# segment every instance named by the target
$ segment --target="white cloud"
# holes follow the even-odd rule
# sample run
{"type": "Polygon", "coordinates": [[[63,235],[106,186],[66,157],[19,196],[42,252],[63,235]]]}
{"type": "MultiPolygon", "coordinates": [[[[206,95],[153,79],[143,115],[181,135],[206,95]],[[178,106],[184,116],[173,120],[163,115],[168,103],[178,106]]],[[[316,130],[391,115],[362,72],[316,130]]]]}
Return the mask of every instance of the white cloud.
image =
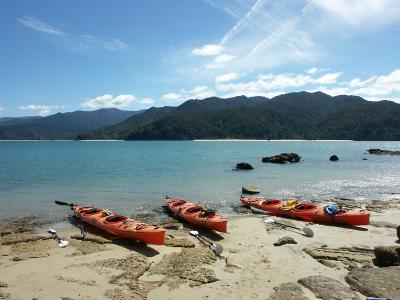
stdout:
{"type": "Polygon", "coordinates": [[[220,45],[212,44],[208,44],[201,47],[202,48],[197,48],[193,49],[191,53],[196,56],[216,56],[220,54],[221,54],[224,49],[224,47],[220,45]]]}
{"type": "Polygon", "coordinates": [[[365,24],[369,28],[363,28],[363,30],[379,29],[380,28],[391,24],[400,20],[400,6],[398,0],[337,0],[333,1],[319,0],[312,0],[313,4],[320,9],[337,22],[342,21],[352,26],[364,27],[365,24]]]}
{"type": "Polygon", "coordinates": [[[182,97],[182,95],[177,93],[171,92],[173,93],[169,93],[162,96],[163,100],[165,100],[167,102],[175,102],[183,100],[182,97]]]}
{"type": "Polygon", "coordinates": [[[110,94],[106,94],[101,96],[100,96],[90,99],[88,99],[81,103],[81,107],[90,108],[98,108],[113,107],[118,108],[126,106],[131,104],[135,99],[134,95],[126,94],[128,95],[121,95],[114,97],[110,94]]]}
{"type": "Polygon", "coordinates": [[[337,82],[338,77],[339,77],[344,73],[342,72],[338,72],[334,73],[328,73],[323,75],[315,80],[315,83],[322,84],[332,84],[337,82]]]}
{"type": "Polygon", "coordinates": [[[173,103],[185,101],[191,99],[202,99],[214,96],[215,92],[208,87],[206,86],[197,86],[190,90],[181,89],[179,93],[173,92],[163,95],[162,98],[165,102],[169,103],[173,103]]]}
{"type": "Polygon", "coordinates": [[[26,16],[22,17],[17,19],[17,20],[27,27],[31,28],[31,29],[51,34],[58,35],[64,35],[65,33],[49,25],[33,16],[26,16]]]}
{"type": "Polygon", "coordinates": [[[66,106],[62,105],[50,105],[34,104],[30,104],[28,105],[24,105],[19,107],[19,109],[24,110],[33,110],[38,112],[38,115],[42,116],[46,116],[50,114],[53,110],[63,108],[66,106]]]}
{"type": "Polygon", "coordinates": [[[155,100],[151,98],[147,97],[141,99],[137,102],[144,105],[149,105],[154,104],[155,100]]]}
{"type": "Polygon", "coordinates": [[[232,61],[235,57],[234,55],[224,54],[218,56],[214,59],[215,63],[226,63],[232,61]]]}
{"type": "Polygon", "coordinates": [[[239,76],[240,75],[234,72],[230,72],[216,77],[215,81],[216,83],[227,82],[237,79],[239,76]]]}
{"type": "Polygon", "coordinates": [[[73,34],[62,31],[44,22],[33,16],[25,16],[17,19],[20,23],[27,27],[31,29],[50,34],[58,36],[75,48],[80,50],[84,50],[94,48],[102,48],[111,51],[116,51],[125,50],[128,48],[127,44],[120,40],[115,38],[107,38],[85,34],[73,34]]]}
{"type": "MultiPolygon", "coordinates": [[[[364,81],[356,81],[360,87],[353,92],[359,95],[364,95],[367,97],[373,98],[387,96],[391,96],[389,95],[396,92],[400,92],[400,69],[397,69],[386,75],[374,76],[364,81]]],[[[354,81],[351,81],[350,84],[354,85],[354,81]]]]}
{"type": "Polygon", "coordinates": [[[0,111],[4,111],[6,109],[2,106],[0,106],[0,111]]]}
{"type": "Polygon", "coordinates": [[[314,67],[312,68],[311,68],[307,70],[307,74],[313,75],[319,73],[319,72],[323,72],[324,71],[323,69],[319,69],[319,68],[314,67]]]}

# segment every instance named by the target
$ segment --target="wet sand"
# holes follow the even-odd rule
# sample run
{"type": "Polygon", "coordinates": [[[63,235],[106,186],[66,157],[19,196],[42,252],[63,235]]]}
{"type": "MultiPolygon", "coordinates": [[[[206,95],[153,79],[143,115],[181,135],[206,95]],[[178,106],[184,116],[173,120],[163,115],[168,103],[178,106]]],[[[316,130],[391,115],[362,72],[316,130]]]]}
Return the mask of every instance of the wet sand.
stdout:
{"type": "MultiPolygon", "coordinates": [[[[293,220],[274,218],[301,228],[307,226],[316,233],[312,238],[264,222],[266,216],[245,214],[230,218],[227,234],[201,233],[224,246],[222,257],[217,257],[194,237],[189,234],[187,227],[171,226],[177,222],[163,220],[164,224],[170,225],[168,231],[168,246],[146,246],[137,242],[120,243],[90,232],[88,241],[79,240],[80,230],[69,224],[58,230],[60,237],[69,241],[67,248],[59,248],[55,240],[50,239],[45,229],[52,225],[38,220],[43,229],[34,231],[29,224],[21,228],[18,221],[1,227],[0,264],[0,299],[175,299],[266,299],[273,298],[274,288],[282,283],[296,282],[301,278],[312,275],[323,275],[339,281],[347,286],[344,277],[351,268],[373,265],[373,247],[380,245],[398,245],[395,227],[400,221],[399,203],[395,201],[390,204],[371,206],[371,225],[352,228],[314,224],[293,220]],[[298,244],[272,245],[282,237],[292,237],[298,244]]],[[[308,299],[316,299],[316,294],[302,285],[301,290],[308,299]]],[[[359,294],[361,300],[366,297],[359,294]]]]}

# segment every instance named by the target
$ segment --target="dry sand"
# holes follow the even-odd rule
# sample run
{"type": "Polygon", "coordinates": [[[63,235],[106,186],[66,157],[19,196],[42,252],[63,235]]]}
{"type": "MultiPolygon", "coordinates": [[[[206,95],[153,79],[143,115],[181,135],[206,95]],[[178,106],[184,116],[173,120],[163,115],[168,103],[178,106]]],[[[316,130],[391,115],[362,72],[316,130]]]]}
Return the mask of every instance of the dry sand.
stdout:
{"type": "MultiPolygon", "coordinates": [[[[281,283],[294,282],[303,277],[311,275],[325,275],[346,284],[343,278],[351,267],[372,264],[372,253],[366,250],[378,245],[395,245],[397,238],[393,223],[397,225],[400,219],[400,211],[397,206],[379,212],[372,212],[373,225],[363,226],[364,230],[314,224],[291,220],[283,220],[299,227],[309,226],[316,235],[310,238],[291,231],[267,225],[263,222],[265,216],[255,215],[243,215],[231,218],[229,222],[229,234],[206,234],[224,247],[223,257],[216,257],[193,237],[188,234],[188,229],[168,230],[170,246],[145,246],[136,242],[123,244],[109,243],[103,238],[96,239],[96,234],[88,234],[93,239],[83,242],[70,236],[79,235],[79,230],[71,225],[57,231],[60,236],[70,242],[66,248],[60,249],[54,240],[41,240],[40,236],[47,237],[45,229],[37,234],[28,234],[37,237],[33,242],[14,242],[26,240],[26,233],[9,233],[1,236],[0,255],[0,299],[179,299],[268,299],[273,292],[273,288],[281,283]],[[272,244],[284,236],[293,237],[298,244],[288,244],[277,247],[272,244]],[[324,257],[319,261],[306,253],[311,253],[315,258],[324,257]],[[180,242],[186,248],[179,247],[180,242]]],[[[316,299],[315,294],[302,286],[303,293],[310,299],[316,299]]]]}

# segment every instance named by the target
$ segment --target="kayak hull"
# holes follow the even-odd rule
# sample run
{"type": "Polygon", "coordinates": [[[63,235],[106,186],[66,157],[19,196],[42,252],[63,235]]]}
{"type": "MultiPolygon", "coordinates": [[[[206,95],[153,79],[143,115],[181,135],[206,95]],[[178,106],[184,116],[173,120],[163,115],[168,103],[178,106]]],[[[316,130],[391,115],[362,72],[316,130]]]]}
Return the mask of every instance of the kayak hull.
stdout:
{"type": "Polygon", "coordinates": [[[90,207],[84,207],[76,205],[72,207],[72,209],[76,217],[82,221],[94,227],[121,238],[141,241],[149,244],[164,245],[166,229],[146,224],[131,218],[116,214],[107,215],[105,210],[98,209],[90,207]]]}
{"type": "Polygon", "coordinates": [[[241,200],[242,204],[250,206],[262,210],[267,211],[274,215],[305,220],[309,222],[328,223],[333,223],[351,225],[369,225],[370,213],[365,211],[360,211],[340,210],[334,215],[330,215],[325,212],[323,207],[312,204],[299,204],[290,209],[284,209],[284,201],[265,198],[252,198],[242,197],[241,200]]]}
{"type": "Polygon", "coordinates": [[[168,208],[175,216],[184,220],[196,226],[213,230],[225,233],[227,232],[227,225],[228,219],[222,217],[216,214],[208,215],[204,214],[205,209],[198,205],[187,201],[182,199],[166,198],[165,203],[168,208]]]}

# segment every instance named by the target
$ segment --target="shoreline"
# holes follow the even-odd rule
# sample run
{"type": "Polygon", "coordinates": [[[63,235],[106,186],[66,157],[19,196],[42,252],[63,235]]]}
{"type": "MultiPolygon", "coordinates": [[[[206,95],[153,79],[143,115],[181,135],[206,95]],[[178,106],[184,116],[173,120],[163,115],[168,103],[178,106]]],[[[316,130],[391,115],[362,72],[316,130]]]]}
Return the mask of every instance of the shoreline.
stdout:
{"type": "MultiPolygon", "coordinates": [[[[199,231],[204,235],[223,246],[224,250],[221,258],[216,257],[188,232],[192,228],[159,211],[152,214],[161,216],[163,226],[175,229],[167,229],[168,240],[165,246],[144,245],[133,242],[121,243],[99,233],[90,232],[88,242],[79,241],[80,229],[67,222],[48,224],[41,219],[33,220],[26,219],[24,229],[19,221],[11,222],[2,229],[23,231],[0,235],[0,264],[2,268],[0,295],[8,295],[6,299],[59,299],[63,297],[70,299],[172,299],[176,300],[193,299],[264,299],[277,300],[294,299],[277,294],[278,285],[282,284],[286,292],[295,287],[298,293],[303,293],[309,299],[316,299],[315,291],[296,282],[310,276],[325,276],[337,285],[335,293],[346,291],[363,299],[359,291],[352,291],[345,279],[351,270],[363,267],[378,269],[373,263],[373,247],[396,245],[396,226],[400,217],[400,198],[383,205],[376,203],[367,207],[371,212],[371,224],[354,228],[310,223],[291,219],[273,218],[279,221],[301,228],[308,227],[314,231],[314,238],[306,237],[295,231],[287,230],[264,223],[266,216],[244,213],[229,218],[228,233],[224,234],[199,231]],[[50,226],[54,226],[61,238],[70,242],[66,248],[59,248],[45,231],[50,226]],[[296,244],[277,246],[272,244],[285,236],[295,240],[296,244]],[[44,222],[34,233],[29,226],[36,223],[44,222]],[[17,242],[28,238],[32,242],[17,242]]],[[[141,214],[142,221],[151,222],[151,215],[141,214]]],[[[331,292],[327,286],[326,292],[331,292]]]]}

